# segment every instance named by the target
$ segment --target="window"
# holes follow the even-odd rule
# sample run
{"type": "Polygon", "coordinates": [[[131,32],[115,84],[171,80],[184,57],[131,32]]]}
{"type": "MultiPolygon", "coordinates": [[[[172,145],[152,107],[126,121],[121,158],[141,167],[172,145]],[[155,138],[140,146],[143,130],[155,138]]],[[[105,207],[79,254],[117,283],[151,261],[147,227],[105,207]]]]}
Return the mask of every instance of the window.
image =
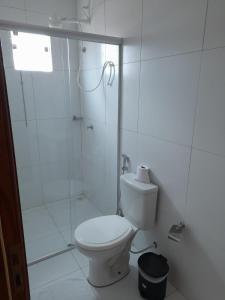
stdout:
{"type": "Polygon", "coordinates": [[[19,32],[11,32],[12,49],[13,53],[14,66],[16,70],[29,71],[33,71],[52,72],[53,70],[52,62],[51,43],[50,37],[44,35],[34,34],[19,32]]]}

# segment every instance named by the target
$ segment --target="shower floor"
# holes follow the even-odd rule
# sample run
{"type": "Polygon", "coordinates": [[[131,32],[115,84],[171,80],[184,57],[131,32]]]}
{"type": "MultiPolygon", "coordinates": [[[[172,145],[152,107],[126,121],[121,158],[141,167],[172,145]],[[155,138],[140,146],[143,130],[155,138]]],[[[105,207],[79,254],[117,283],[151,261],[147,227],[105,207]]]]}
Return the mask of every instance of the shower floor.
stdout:
{"type": "Polygon", "coordinates": [[[74,230],[79,224],[88,219],[102,215],[100,212],[88,199],[76,200],[78,199],[66,199],[34,208],[23,211],[23,222],[25,239],[27,260],[28,263],[50,254],[61,251],[67,248],[67,245],[74,242],[73,235],[74,230]]]}

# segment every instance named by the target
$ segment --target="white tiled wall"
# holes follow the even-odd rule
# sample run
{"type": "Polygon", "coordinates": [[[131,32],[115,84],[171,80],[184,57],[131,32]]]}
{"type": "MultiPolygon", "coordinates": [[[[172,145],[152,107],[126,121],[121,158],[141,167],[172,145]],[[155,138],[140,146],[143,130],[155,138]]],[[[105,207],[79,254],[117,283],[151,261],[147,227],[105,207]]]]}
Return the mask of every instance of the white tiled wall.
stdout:
{"type": "MultiPolygon", "coordinates": [[[[117,188],[117,143],[118,133],[117,129],[118,123],[118,67],[116,67],[115,74],[115,78],[112,86],[107,86],[107,81],[109,74],[108,68],[106,71],[105,78],[97,89],[91,93],[84,91],[80,91],[82,114],[85,120],[82,123],[82,148],[84,183],[84,190],[87,194],[88,198],[92,201],[101,212],[105,214],[113,214],[116,210],[117,188]],[[92,125],[94,130],[87,128],[92,125]]],[[[106,48],[109,52],[110,45],[90,43],[85,42],[81,45],[86,48],[86,52],[80,54],[81,60],[81,65],[80,82],[84,89],[88,90],[92,89],[98,84],[102,71],[102,67],[106,60],[118,60],[118,47],[112,46],[113,51],[111,57],[107,57],[106,48]]]]}
{"type": "Polygon", "coordinates": [[[171,265],[170,278],[188,300],[216,299],[223,300],[225,295],[224,240],[223,229],[225,225],[223,214],[224,210],[225,154],[225,92],[224,88],[225,72],[224,58],[225,52],[225,15],[224,10],[225,4],[224,0],[145,0],[119,1],[109,0],[101,1],[93,0],[93,26],[84,27],[86,31],[124,37],[122,92],[122,111],[121,134],[122,151],[131,157],[130,169],[134,172],[138,163],[145,163],[150,165],[152,178],[160,187],[157,221],[154,229],[142,235],[136,242],[138,248],[155,238],[158,240],[161,252],[167,256],[171,265]],[[188,226],[182,243],[175,244],[167,239],[169,226],[183,219],[188,226]]]}

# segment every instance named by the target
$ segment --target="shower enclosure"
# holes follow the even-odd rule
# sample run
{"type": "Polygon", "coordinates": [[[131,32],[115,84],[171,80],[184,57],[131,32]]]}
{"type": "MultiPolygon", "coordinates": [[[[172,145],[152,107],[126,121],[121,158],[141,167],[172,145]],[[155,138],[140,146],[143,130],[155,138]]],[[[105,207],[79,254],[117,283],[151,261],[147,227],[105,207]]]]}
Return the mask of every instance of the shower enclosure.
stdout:
{"type": "Polygon", "coordinates": [[[118,191],[119,103],[119,49],[120,39],[110,38],[41,27],[18,24],[10,25],[0,23],[0,32],[9,101],[21,204],[28,266],[64,252],[75,248],[73,236],[75,228],[84,220],[104,214],[115,214],[117,209],[118,191]]]}

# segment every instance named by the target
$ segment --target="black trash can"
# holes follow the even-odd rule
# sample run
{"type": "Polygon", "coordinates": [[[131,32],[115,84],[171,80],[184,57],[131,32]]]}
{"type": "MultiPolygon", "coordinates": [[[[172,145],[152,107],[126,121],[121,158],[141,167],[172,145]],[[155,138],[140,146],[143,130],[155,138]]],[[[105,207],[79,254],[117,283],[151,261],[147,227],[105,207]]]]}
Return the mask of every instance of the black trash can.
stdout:
{"type": "Polygon", "coordinates": [[[169,270],[169,265],[168,267],[167,259],[161,255],[156,254],[151,252],[144,254],[140,256],[138,260],[139,274],[139,279],[138,286],[140,294],[143,298],[150,300],[162,300],[165,298],[166,294],[167,278],[169,270]]]}

